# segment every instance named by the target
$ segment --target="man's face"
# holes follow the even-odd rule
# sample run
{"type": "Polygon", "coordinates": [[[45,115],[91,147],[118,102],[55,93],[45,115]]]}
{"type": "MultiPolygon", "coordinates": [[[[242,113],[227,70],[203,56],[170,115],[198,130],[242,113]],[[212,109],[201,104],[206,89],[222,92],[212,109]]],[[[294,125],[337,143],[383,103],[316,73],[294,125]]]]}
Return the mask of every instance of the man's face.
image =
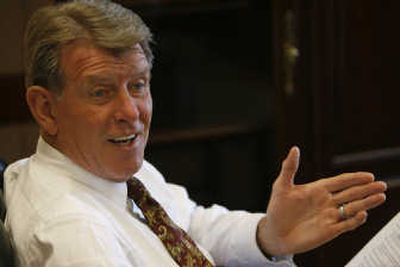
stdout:
{"type": "Polygon", "coordinates": [[[62,95],[54,102],[54,115],[57,125],[54,145],[77,164],[94,174],[106,179],[117,181],[124,181],[139,169],[143,161],[144,151],[148,136],[152,112],[152,100],[150,92],[150,66],[140,46],[136,45],[133,49],[119,56],[113,55],[92,45],[87,41],[76,41],[61,50],[61,67],[64,79],[64,87],[62,95]]]}

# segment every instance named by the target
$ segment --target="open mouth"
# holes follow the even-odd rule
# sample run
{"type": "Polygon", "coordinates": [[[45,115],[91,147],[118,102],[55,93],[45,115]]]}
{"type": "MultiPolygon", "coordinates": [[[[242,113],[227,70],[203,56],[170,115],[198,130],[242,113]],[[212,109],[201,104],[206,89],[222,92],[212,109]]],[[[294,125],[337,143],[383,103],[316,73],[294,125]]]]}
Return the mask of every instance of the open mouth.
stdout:
{"type": "Polygon", "coordinates": [[[137,137],[139,135],[135,134],[132,134],[132,135],[108,139],[109,142],[116,144],[129,144],[133,142],[137,137]]]}

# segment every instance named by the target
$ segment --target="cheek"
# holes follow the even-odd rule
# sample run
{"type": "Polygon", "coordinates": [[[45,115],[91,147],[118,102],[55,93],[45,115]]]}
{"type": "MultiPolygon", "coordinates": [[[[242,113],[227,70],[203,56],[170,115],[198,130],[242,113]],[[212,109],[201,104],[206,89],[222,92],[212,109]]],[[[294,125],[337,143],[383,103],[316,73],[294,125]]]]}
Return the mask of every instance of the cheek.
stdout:
{"type": "Polygon", "coordinates": [[[74,128],[79,131],[83,128],[89,128],[96,124],[97,123],[99,114],[97,114],[93,112],[75,112],[70,114],[69,119],[69,127],[74,128]]]}
{"type": "Polygon", "coordinates": [[[88,110],[75,110],[65,114],[60,123],[62,126],[62,130],[76,136],[79,136],[85,140],[97,133],[100,129],[100,132],[104,127],[105,121],[103,112],[100,110],[96,111],[88,110]]]}
{"type": "Polygon", "coordinates": [[[147,100],[143,102],[142,110],[141,115],[142,113],[142,121],[147,124],[150,124],[152,116],[152,105],[153,105],[151,96],[149,96],[147,100]]]}

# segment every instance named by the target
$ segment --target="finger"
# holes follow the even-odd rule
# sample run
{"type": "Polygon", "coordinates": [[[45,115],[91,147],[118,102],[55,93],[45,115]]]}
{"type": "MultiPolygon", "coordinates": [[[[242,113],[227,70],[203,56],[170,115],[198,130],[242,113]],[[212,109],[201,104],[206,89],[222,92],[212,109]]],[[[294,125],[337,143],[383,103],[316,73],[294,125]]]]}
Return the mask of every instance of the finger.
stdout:
{"type": "MultiPolygon", "coordinates": [[[[357,200],[344,205],[344,212],[347,218],[349,218],[353,217],[360,212],[368,210],[376,207],[383,203],[386,199],[386,197],[384,193],[378,193],[365,198],[366,199],[357,200]]],[[[338,210],[338,220],[341,220],[340,215],[338,210]]]]}
{"type": "Polygon", "coordinates": [[[366,172],[355,172],[351,173],[346,173],[333,177],[322,179],[321,181],[330,192],[335,192],[340,191],[353,186],[358,185],[369,183],[370,183],[375,180],[374,179],[374,175],[372,173],[366,172]]]}
{"type": "Polygon", "coordinates": [[[298,169],[300,157],[300,151],[298,147],[297,146],[293,146],[290,150],[286,158],[282,163],[281,171],[279,176],[278,177],[279,182],[280,182],[284,185],[289,186],[293,185],[294,181],[294,178],[298,169]]]}
{"type": "Polygon", "coordinates": [[[360,211],[352,217],[349,218],[345,220],[339,221],[337,224],[333,225],[334,230],[337,234],[338,235],[345,232],[353,230],[365,223],[367,219],[367,212],[365,211],[360,211]]]}
{"type": "Polygon", "coordinates": [[[338,204],[347,203],[355,200],[362,199],[363,199],[371,195],[379,193],[383,193],[387,188],[386,183],[385,183],[381,181],[377,181],[379,182],[375,182],[367,184],[356,186],[349,188],[346,189],[333,195],[333,199],[334,203],[338,204]]]}

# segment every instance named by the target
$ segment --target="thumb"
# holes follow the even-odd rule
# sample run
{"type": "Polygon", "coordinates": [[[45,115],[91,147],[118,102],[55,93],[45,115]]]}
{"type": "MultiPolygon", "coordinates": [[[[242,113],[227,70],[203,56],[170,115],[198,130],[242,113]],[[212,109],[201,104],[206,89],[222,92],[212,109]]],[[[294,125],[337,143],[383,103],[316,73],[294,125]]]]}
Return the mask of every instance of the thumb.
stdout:
{"type": "Polygon", "coordinates": [[[290,186],[294,184],[294,178],[297,172],[299,166],[300,156],[300,151],[298,147],[297,146],[293,146],[290,150],[286,158],[282,163],[281,171],[279,176],[278,177],[279,182],[286,186],[290,186]]]}

